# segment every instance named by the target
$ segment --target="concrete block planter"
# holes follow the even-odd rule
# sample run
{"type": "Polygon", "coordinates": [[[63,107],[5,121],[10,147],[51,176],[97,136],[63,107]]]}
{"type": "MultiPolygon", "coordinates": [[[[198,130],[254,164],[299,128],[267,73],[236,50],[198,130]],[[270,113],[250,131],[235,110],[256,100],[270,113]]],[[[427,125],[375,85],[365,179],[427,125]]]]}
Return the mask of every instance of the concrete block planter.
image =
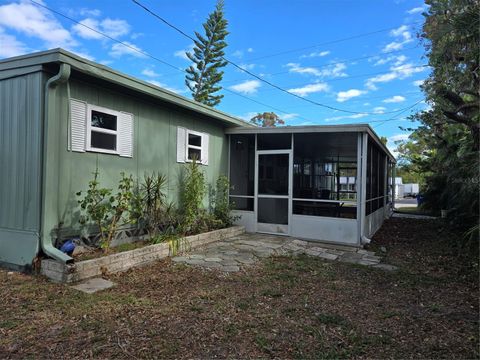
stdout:
{"type": "MultiPolygon", "coordinates": [[[[93,259],[81,261],[71,264],[64,264],[51,259],[42,260],[41,265],[41,274],[46,276],[55,282],[70,283],[76,282],[110,273],[115,273],[125,271],[131,268],[145,265],[157,260],[168,257],[170,254],[169,244],[165,243],[161,243],[147,246],[140,248],[93,259]]],[[[242,226],[234,226],[232,227],[190,236],[183,238],[181,242],[187,250],[203,246],[213,242],[225,239],[245,233],[245,228],[242,226]]]]}

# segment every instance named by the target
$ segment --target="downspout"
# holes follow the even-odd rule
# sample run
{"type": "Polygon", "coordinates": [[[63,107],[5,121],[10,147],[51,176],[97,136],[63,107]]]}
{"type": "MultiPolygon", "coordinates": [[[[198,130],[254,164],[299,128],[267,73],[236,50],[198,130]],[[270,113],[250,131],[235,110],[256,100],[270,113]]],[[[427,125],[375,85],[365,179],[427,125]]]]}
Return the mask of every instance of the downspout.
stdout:
{"type": "MultiPolygon", "coordinates": [[[[56,87],[57,85],[65,83],[69,79],[71,71],[70,65],[61,62],[58,74],[52,77],[46,82],[45,87],[44,112],[43,141],[43,156],[42,165],[43,169],[42,182],[42,204],[45,204],[46,190],[46,162],[48,138],[48,129],[50,121],[49,103],[50,89],[56,87]]],[[[46,230],[42,228],[41,230],[40,241],[41,248],[45,255],[63,263],[72,263],[73,259],[53,246],[50,237],[44,236],[43,232],[46,230]]],[[[44,209],[42,205],[42,213],[41,218],[43,221],[44,209]]]]}

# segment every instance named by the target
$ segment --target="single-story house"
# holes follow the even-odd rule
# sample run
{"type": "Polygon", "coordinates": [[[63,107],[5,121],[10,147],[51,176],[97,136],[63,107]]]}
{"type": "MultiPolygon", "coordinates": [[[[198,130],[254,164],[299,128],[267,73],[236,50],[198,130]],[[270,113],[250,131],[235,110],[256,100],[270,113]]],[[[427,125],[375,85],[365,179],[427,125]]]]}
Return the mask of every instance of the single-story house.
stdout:
{"type": "Polygon", "coordinates": [[[121,171],[141,178],[145,172],[160,172],[168,177],[168,198],[174,201],[178,199],[178,181],[183,164],[195,157],[199,157],[208,182],[212,183],[222,174],[228,174],[233,187],[230,194],[239,223],[246,226],[247,231],[271,233],[360,247],[381,225],[390,210],[393,199],[392,172],[395,160],[373,130],[366,124],[322,126],[258,128],[232,116],[60,49],[0,60],[0,249],[0,265],[20,270],[28,270],[39,253],[65,263],[74,261],[54,246],[60,230],[78,227],[79,210],[75,193],[86,188],[98,166],[101,184],[113,188],[117,183],[121,171]]]}

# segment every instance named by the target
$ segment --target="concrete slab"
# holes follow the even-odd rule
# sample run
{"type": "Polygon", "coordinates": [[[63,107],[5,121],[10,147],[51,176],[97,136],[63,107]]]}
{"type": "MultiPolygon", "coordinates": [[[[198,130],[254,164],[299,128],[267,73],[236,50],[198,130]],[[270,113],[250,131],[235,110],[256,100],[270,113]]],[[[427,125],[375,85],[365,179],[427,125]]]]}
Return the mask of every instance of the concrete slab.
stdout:
{"type": "Polygon", "coordinates": [[[77,290],[81,291],[85,293],[92,294],[98,291],[104,290],[112,287],[116,284],[108,280],[101,278],[91,278],[91,279],[73,286],[70,286],[73,288],[77,290]]]}

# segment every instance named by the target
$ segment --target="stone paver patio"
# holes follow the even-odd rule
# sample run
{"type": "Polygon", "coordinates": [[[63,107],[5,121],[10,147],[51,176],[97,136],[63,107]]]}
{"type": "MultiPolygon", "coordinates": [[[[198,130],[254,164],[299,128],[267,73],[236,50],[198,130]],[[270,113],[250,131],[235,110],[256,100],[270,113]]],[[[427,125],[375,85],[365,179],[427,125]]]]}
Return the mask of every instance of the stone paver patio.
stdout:
{"type": "Polygon", "coordinates": [[[251,265],[263,258],[276,255],[297,255],[304,254],[327,260],[345,262],[375,267],[389,271],[397,268],[387,264],[380,264],[380,257],[376,256],[374,252],[365,250],[346,247],[325,245],[317,242],[312,242],[300,240],[291,237],[270,235],[266,234],[243,234],[231,238],[209,244],[208,246],[194,250],[193,252],[174,257],[172,260],[177,263],[182,263],[206,268],[217,269],[227,272],[234,272],[238,271],[245,266],[251,265]]]}

